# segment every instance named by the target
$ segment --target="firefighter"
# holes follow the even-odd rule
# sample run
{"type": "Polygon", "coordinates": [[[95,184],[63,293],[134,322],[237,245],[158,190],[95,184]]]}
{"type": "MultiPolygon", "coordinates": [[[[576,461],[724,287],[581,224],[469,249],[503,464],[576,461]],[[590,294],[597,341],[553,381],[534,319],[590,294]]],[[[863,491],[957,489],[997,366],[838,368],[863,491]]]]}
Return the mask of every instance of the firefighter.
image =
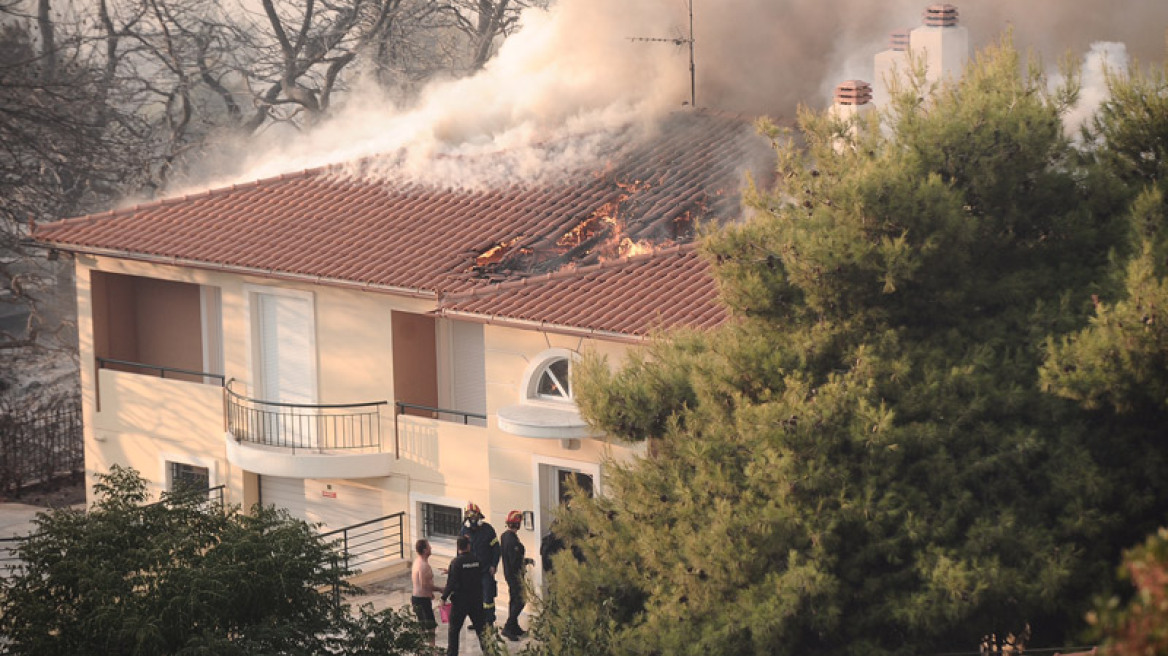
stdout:
{"type": "Polygon", "coordinates": [[[471,551],[482,565],[482,601],[484,613],[484,621],[488,624],[496,623],[495,600],[497,591],[495,576],[501,553],[501,548],[497,534],[492,525],[485,521],[479,506],[471,502],[466,505],[464,516],[464,525],[460,532],[460,536],[465,536],[470,540],[471,551]]]}
{"type": "Polygon", "coordinates": [[[480,596],[481,586],[480,563],[471,551],[470,541],[465,537],[459,537],[457,541],[457,557],[450,562],[448,570],[448,579],[441,596],[443,604],[449,599],[452,605],[449,619],[448,634],[447,656],[458,656],[460,633],[464,622],[469,616],[471,623],[471,627],[477,634],[481,647],[486,650],[483,638],[485,627],[480,596]]]}
{"type": "Polygon", "coordinates": [[[517,620],[525,605],[524,592],[524,577],[526,565],[533,564],[532,560],[526,557],[525,547],[516,533],[523,520],[522,511],[512,510],[505,520],[506,528],[500,538],[504,576],[509,590],[509,614],[501,633],[510,640],[517,641],[528,633],[521,628],[517,620]]]}

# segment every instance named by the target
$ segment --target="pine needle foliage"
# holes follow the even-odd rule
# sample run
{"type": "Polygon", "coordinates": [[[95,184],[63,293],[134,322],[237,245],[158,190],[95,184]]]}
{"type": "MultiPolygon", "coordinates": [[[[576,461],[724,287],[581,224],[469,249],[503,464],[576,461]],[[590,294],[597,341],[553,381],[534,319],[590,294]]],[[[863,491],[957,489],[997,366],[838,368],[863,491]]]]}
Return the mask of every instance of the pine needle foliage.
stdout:
{"type": "Polygon", "coordinates": [[[751,220],[710,234],[703,243],[732,321],[715,332],[668,335],[614,371],[604,359],[590,357],[577,370],[577,396],[585,418],[617,439],[650,441],[646,458],[610,466],[603,497],[574,499],[556,525],[583,558],[558,554],[536,631],[547,654],[835,654],[862,655],[917,654],[975,649],[981,635],[1033,629],[1032,644],[1058,644],[1086,626],[1082,618],[1124,548],[1168,511],[1168,496],[1151,466],[1143,468],[1109,442],[1117,420],[1050,391],[1039,376],[1050,345],[1085,327],[1082,303],[1106,276],[1128,222],[1116,176],[1101,170],[1064,136],[1062,114],[1075,99],[1076,80],[1055,91],[1006,38],[978,55],[961,78],[920,97],[912,84],[885,115],[844,122],[823,113],[801,111],[798,139],[771,124],[760,126],[777,144],[777,184],[747,191],[751,220]]]}

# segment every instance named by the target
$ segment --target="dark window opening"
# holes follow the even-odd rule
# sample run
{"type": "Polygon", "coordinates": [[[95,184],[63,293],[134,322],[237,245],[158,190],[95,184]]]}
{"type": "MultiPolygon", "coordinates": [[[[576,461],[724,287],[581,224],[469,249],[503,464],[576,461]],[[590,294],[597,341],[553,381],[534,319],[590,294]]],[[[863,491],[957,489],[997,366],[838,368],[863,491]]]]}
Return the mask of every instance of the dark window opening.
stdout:
{"type": "Polygon", "coordinates": [[[209,469],[184,463],[170,462],[170,487],[172,492],[187,491],[207,491],[210,487],[209,469]]]}
{"type": "Polygon", "coordinates": [[[459,508],[434,504],[422,503],[423,531],[425,538],[457,539],[462,525],[462,515],[459,508]]]}
{"type": "Polygon", "coordinates": [[[559,502],[561,505],[566,503],[571,499],[572,491],[569,485],[569,481],[574,480],[586,497],[593,498],[593,477],[590,475],[568,470],[559,470],[557,473],[559,481],[559,502]]]}

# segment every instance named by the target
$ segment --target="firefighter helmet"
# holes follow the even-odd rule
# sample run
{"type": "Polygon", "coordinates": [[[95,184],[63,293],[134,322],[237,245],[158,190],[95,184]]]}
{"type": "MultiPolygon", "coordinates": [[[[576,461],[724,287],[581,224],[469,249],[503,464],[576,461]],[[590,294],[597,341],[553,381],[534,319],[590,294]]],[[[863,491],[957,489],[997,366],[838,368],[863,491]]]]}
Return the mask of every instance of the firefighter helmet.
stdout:
{"type": "Polygon", "coordinates": [[[480,518],[483,516],[481,510],[478,505],[472,502],[468,502],[466,506],[464,516],[468,519],[480,518]]]}
{"type": "Polygon", "coordinates": [[[507,515],[505,523],[509,526],[513,526],[517,527],[523,522],[523,515],[521,511],[517,510],[512,510],[507,515]]]}

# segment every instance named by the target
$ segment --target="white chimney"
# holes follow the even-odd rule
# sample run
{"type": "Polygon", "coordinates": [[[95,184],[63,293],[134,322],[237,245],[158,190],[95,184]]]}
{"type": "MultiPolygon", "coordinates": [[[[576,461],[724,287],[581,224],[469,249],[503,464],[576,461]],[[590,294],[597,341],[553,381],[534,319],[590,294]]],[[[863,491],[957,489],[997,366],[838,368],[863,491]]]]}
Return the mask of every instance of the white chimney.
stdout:
{"type": "Polygon", "coordinates": [[[950,4],[932,4],[923,11],[923,25],[910,32],[910,51],[913,57],[924,57],[927,68],[926,79],[930,84],[939,82],[943,79],[955,80],[959,78],[969,58],[969,42],[968,33],[965,27],[958,25],[958,9],[950,4]]]}
{"type": "Polygon", "coordinates": [[[848,120],[853,117],[861,115],[873,109],[872,102],[872,88],[869,83],[861,80],[849,80],[836,85],[833,104],[829,110],[832,116],[842,120],[848,120]]]}
{"type": "Polygon", "coordinates": [[[877,54],[874,61],[875,77],[873,87],[872,103],[879,108],[885,107],[890,100],[890,86],[894,79],[906,80],[910,67],[908,52],[910,41],[910,31],[907,27],[891,32],[888,49],[877,54]]]}

